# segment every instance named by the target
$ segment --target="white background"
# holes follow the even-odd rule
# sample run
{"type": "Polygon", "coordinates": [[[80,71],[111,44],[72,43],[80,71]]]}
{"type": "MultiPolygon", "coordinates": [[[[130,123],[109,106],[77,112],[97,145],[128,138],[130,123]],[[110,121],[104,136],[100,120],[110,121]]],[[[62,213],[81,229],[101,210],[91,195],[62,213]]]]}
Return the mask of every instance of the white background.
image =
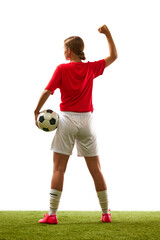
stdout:
{"type": "MultiPolygon", "coordinates": [[[[66,62],[63,53],[63,42],[65,38],[75,35],[81,36],[85,43],[85,52],[87,61],[93,61],[105,58],[108,54],[108,46],[105,36],[97,31],[98,27],[105,24],[109,27],[118,51],[118,60],[106,69],[103,75],[94,80],[93,100],[95,109],[94,115],[100,148],[100,155],[102,170],[108,185],[108,192],[111,210],[160,210],[160,195],[159,191],[160,175],[159,163],[160,159],[160,83],[159,60],[160,53],[159,0],[136,0],[132,1],[124,0],[115,0],[109,1],[105,0],[93,1],[86,0],[76,1],[72,0],[64,1],[43,0],[9,1],[0,1],[0,102],[1,106],[0,131],[1,144],[0,157],[0,210],[47,210],[49,205],[49,194],[52,171],[52,153],[49,149],[54,133],[46,133],[35,127],[33,113],[41,94],[51,77],[57,65],[66,62]]],[[[59,210],[100,210],[98,200],[92,179],[86,166],[83,158],[77,158],[75,149],[73,155],[69,161],[65,177],[64,187],[59,210]]],[[[42,109],[50,108],[59,112],[60,94],[58,89],[49,99],[42,109]]]]}

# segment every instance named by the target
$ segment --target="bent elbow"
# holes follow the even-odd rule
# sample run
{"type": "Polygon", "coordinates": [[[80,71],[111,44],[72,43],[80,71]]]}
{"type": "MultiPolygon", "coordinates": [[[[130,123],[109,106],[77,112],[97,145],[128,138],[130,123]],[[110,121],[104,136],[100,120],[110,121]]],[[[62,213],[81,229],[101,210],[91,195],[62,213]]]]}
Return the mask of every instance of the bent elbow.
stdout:
{"type": "Polygon", "coordinates": [[[118,57],[118,55],[116,53],[113,57],[112,55],[112,64],[118,57]]]}
{"type": "Polygon", "coordinates": [[[118,57],[117,53],[116,55],[111,56],[111,63],[113,63],[118,57]]]}
{"type": "Polygon", "coordinates": [[[115,61],[118,57],[117,53],[113,53],[115,54],[112,54],[108,57],[104,59],[106,63],[106,66],[104,67],[107,67],[115,61]]]}
{"type": "Polygon", "coordinates": [[[118,57],[117,50],[113,55],[114,62],[118,57]]]}

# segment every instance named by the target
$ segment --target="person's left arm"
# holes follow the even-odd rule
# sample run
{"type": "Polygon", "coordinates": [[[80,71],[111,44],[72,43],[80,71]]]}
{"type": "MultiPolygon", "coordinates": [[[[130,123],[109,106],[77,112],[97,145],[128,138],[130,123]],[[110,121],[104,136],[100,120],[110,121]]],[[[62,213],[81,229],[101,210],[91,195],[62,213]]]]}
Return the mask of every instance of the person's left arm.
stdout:
{"type": "Polygon", "coordinates": [[[47,100],[51,93],[51,91],[45,89],[42,94],[39,100],[36,108],[34,112],[35,118],[35,123],[38,128],[37,118],[39,114],[42,107],[47,100]]]}

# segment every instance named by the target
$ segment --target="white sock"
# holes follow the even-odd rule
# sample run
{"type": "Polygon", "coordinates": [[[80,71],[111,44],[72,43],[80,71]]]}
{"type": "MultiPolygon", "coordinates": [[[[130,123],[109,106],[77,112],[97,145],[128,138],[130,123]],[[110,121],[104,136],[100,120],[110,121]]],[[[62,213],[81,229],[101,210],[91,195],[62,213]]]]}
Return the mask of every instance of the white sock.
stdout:
{"type": "Polygon", "coordinates": [[[99,199],[99,201],[102,211],[103,214],[107,214],[105,213],[109,214],[108,207],[108,199],[107,190],[103,190],[105,191],[99,191],[98,190],[97,195],[99,199]]]}
{"type": "Polygon", "coordinates": [[[52,215],[57,213],[57,210],[59,205],[60,199],[62,192],[58,190],[54,189],[51,189],[50,192],[50,204],[49,215],[52,215]]]}

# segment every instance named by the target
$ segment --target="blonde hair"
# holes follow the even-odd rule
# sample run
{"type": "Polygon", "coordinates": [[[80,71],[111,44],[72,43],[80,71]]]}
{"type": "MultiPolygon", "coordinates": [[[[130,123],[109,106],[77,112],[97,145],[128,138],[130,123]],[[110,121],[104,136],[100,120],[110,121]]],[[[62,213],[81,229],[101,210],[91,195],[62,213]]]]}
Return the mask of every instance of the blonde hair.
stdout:
{"type": "Polygon", "coordinates": [[[85,60],[86,59],[85,56],[84,51],[83,53],[84,47],[84,43],[82,39],[80,37],[76,36],[71,36],[73,37],[70,37],[64,40],[64,45],[69,48],[71,49],[71,51],[75,53],[81,60],[85,60]]]}

